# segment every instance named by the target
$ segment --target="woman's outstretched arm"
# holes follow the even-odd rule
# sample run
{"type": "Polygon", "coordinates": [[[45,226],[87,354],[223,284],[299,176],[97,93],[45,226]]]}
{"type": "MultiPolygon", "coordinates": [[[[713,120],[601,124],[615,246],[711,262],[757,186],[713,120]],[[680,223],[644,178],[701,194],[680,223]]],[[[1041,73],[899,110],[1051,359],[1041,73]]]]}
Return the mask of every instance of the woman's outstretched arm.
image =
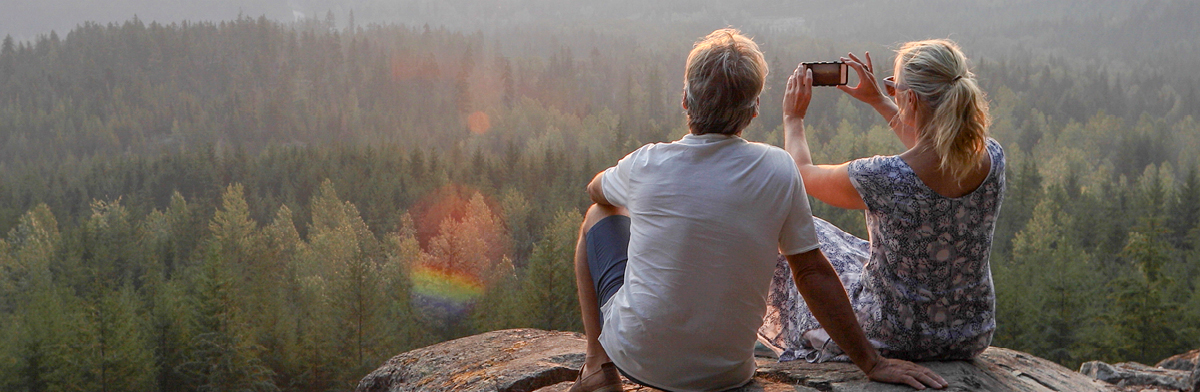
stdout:
{"type": "Polygon", "coordinates": [[[873,72],[873,64],[869,52],[865,53],[866,60],[865,64],[851,52],[847,56],[840,59],[857,72],[860,82],[854,87],[843,85],[837,87],[852,97],[870,105],[888,122],[890,127],[907,149],[911,149],[916,144],[917,134],[915,129],[901,121],[898,116],[899,109],[895,102],[883,94],[879,89],[878,84],[873,72]]]}
{"type": "Polygon", "coordinates": [[[792,156],[804,181],[806,192],[819,200],[836,207],[851,209],[866,209],[866,206],[858,192],[850,181],[847,169],[847,163],[836,165],[815,165],[812,161],[810,149],[806,139],[803,120],[811,98],[812,78],[811,71],[799,66],[788,79],[783,103],[784,147],[792,156]]]}

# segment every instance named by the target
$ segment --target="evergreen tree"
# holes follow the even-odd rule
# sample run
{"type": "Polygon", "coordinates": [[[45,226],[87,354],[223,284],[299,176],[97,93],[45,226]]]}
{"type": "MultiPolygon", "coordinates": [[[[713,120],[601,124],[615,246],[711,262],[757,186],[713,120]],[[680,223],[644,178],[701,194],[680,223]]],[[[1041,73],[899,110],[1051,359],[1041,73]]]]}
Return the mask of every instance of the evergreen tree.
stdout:
{"type": "Polygon", "coordinates": [[[1178,248],[1190,248],[1186,240],[1189,232],[1200,224],[1200,170],[1194,166],[1187,170],[1183,180],[1179,183],[1169,208],[1168,219],[1169,234],[1173,245],[1178,248]]]}
{"type": "Polygon", "coordinates": [[[149,390],[153,384],[155,372],[154,356],[145,335],[146,327],[139,308],[141,304],[130,284],[116,290],[105,293],[98,303],[88,307],[87,327],[78,335],[82,349],[81,362],[86,371],[84,383],[97,391],[124,391],[149,390]]]}
{"type": "Polygon", "coordinates": [[[9,233],[7,241],[0,241],[0,263],[7,273],[4,277],[7,288],[16,290],[2,293],[13,304],[12,313],[0,312],[0,328],[3,332],[0,345],[5,351],[0,357],[6,360],[0,364],[0,383],[5,390],[28,391],[61,390],[85,384],[86,369],[77,360],[82,354],[78,334],[82,326],[77,302],[69,290],[54,281],[50,267],[52,260],[59,254],[62,239],[56,219],[45,204],[41,204],[22,216],[18,225],[9,233]]]}
{"type": "Polygon", "coordinates": [[[1190,343],[1181,342],[1179,318],[1171,316],[1178,313],[1178,305],[1168,301],[1164,294],[1175,281],[1161,273],[1164,266],[1169,263],[1172,250],[1167,242],[1162,238],[1164,233],[1160,226],[1153,222],[1149,222],[1130,234],[1122,254],[1141,274],[1121,277],[1111,282],[1111,299],[1117,311],[1106,314],[1104,319],[1112,332],[1107,348],[1114,358],[1125,358],[1144,363],[1152,363],[1175,353],[1185,351],[1190,343]]]}
{"type": "Polygon", "coordinates": [[[418,263],[423,254],[416,236],[416,230],[411,216],[406,213],[401,216],[400,231],[387,234],[384,243],[386,261],[381,267],[382,286],[381,290],[386,299],[386,307],[382,318],[385,332],[383,335],[385,344],[381,345],[380,354],[387,355],[426,345],[433,342],[433,336],[428,330],[428,320],[413,307],[411,299],[411,291],[410,268],[418,263]]]}
{"type": "Polygon", "coordinates": [[[222,253],[218,245],[210,245],[204,261],[193,270],[192,288],[194,301],[191,321],[194,334],[189,346],[187,358],[179,369],[197,391],[222,391],[255,392],[280,390],[272,380],[273,372],[262,364],[258,357],[260,349],[248,336],[245,316],[237,306],[234,284],[227,261],[221,258],[222,253]]]}
{"type": "Polygon", "coordinates": [[[1072,368],[1090,357],[1089,347],[1097,343],[1088,339],[1096,332],[1092,322],[1093,316],[1082,310],[1091,309],[1096,295],[1095,288],[1101,280],[1090,256],[1078,249],[1066,234],[1072,220],[1053,199],[1047,198],[1037,205],[1028,224],[1014,239],[1013,260],[1004,271],[1008,276],[997,282],[998,322],[1004,328],[998,333],[997,344],[1040,353],[1046,358],[1072,368]]]}
{"type": "Polygon", "coordinates": [[[136,248],[130,245],[138,243],[136,228],[131,221],[129,212],[119,199],[111,202],[95,200],[91,203],[91,214],[85,226],[82,261],[85,269],[93,281],[83,285],[84,290],[90,302],[98,302],[100,297],[104,296],[106,291],[114,290],[126,284],[139,284],[145,272],[136,248]]]}
{"type": "Polygon", "coordinates": [[[1015,235],[1022,230],[1032,217],[1035,209],[1041,202],[1043,191],[1042,177],[1039,172],[1037,160],[1030,157],[1017,158],[1010,154],[1009,167],[1017,169],[1008,174],[1005,197],[993,239],[993,252],[1001,254],[1011,254],[1012,241],[1015,235]]]}
{"type": "Polygon", "coordinates": [[[579,228],[582,218],[577,211],[560,210],[543,233],[543,239],[535,246],[529,264],[524,273],[521,285],[521,300],[524,310],[523,319],[531,326],[544,329],[582,331],[582,326],[574,269],[574,256],[579,228]]]}
{"type": "Polygon", "coordinates": [[[194,330],[190,324],[191,318],[187,291],[181,281],[171,281],[152,286],[149,291],[151,305],[147,315],[148,333],[155,367],[153,375],[154,390],[162,392],[188,391],[187,375],[182,372],[185,368],[183,364],[187,361],[191,342],[195,338],[194,330]]]}
{"type": "Polygon", "coordinates": [[[351,203],[339,199],[331,181],[325,180],[313,202],[313,226],[310,230],[311,255],[323,264],[320,268],[325,271],[329,301],[328,310],[334,324],[332,330],[336,355],[337,388],[351,388],[362,375],[376,367],[381,356],[388,353],[378,353],[385,332],[383,316],[386,308],[386,299],[381,291],[383,287],[379,269],[383,256],[381,246],[362,220],[356,207],[351,203]]]}
{"type": "Polygon", "coordinates": [[[6,80],[15,72],[15,50],[14,41],[11,35],[6,35],[0,48],[0,76],[1,80],[6,80]]]}

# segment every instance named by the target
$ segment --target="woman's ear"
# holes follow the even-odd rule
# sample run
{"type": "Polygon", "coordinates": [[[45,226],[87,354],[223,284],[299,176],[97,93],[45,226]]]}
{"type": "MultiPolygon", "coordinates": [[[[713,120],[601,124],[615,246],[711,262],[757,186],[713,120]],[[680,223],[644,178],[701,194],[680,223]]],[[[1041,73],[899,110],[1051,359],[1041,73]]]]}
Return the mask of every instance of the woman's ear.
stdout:
{"type": "Polygon", "coordinates": [[[932,114],[930,106],[913,91],[910,89],[904,93],[908,94],[905,101],[903,110],[909,113],[908,117],[911,119],[912,123],[911,125],[915,127],[922,123],[932,114]]]}
{"type": "Polygon", "coordinates": [[[754,109],[754,112],[752,118],[756,118],[759,114],[760,102],[760,98],[756,98],[754,109]]]}

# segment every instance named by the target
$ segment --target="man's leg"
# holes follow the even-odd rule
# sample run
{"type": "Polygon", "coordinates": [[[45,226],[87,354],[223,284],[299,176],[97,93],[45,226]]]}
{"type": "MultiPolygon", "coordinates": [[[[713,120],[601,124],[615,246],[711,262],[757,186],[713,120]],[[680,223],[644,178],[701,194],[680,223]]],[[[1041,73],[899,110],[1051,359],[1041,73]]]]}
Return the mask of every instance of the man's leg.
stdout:
{"type": "Polygon", "coordinates": [[[598,300],[598,296],[588,262],[587,234],[596,223],[607,217],[615,215],[629,215],[623,207],[607,206],[593,204],[586,213],[580,231],[575,254],[575,270],[577,287],[585,333],[587,337],[586,355],[582,375],[584,377],[601,370],[601,365],[611,361],[598,340],[602,327],[602,323],[598,300]]]}

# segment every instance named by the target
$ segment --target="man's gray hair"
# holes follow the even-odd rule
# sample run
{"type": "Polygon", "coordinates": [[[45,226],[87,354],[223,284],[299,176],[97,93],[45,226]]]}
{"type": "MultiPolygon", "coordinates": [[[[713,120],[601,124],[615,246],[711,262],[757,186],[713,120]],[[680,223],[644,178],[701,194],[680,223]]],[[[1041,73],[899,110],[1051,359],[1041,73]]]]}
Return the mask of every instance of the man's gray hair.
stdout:
{"type": "Polygon", "coordinates": [[[719,133],[732,135],[741,132],[757,114],[758,98],[763,89],[768,69],[762,54],[757,45],[749,38],[744,36],[736,29],[727,28],[715,31],[696,43],[688,58],[685,74],[685,99],[689,128],[693,134],[719,133]]]}

